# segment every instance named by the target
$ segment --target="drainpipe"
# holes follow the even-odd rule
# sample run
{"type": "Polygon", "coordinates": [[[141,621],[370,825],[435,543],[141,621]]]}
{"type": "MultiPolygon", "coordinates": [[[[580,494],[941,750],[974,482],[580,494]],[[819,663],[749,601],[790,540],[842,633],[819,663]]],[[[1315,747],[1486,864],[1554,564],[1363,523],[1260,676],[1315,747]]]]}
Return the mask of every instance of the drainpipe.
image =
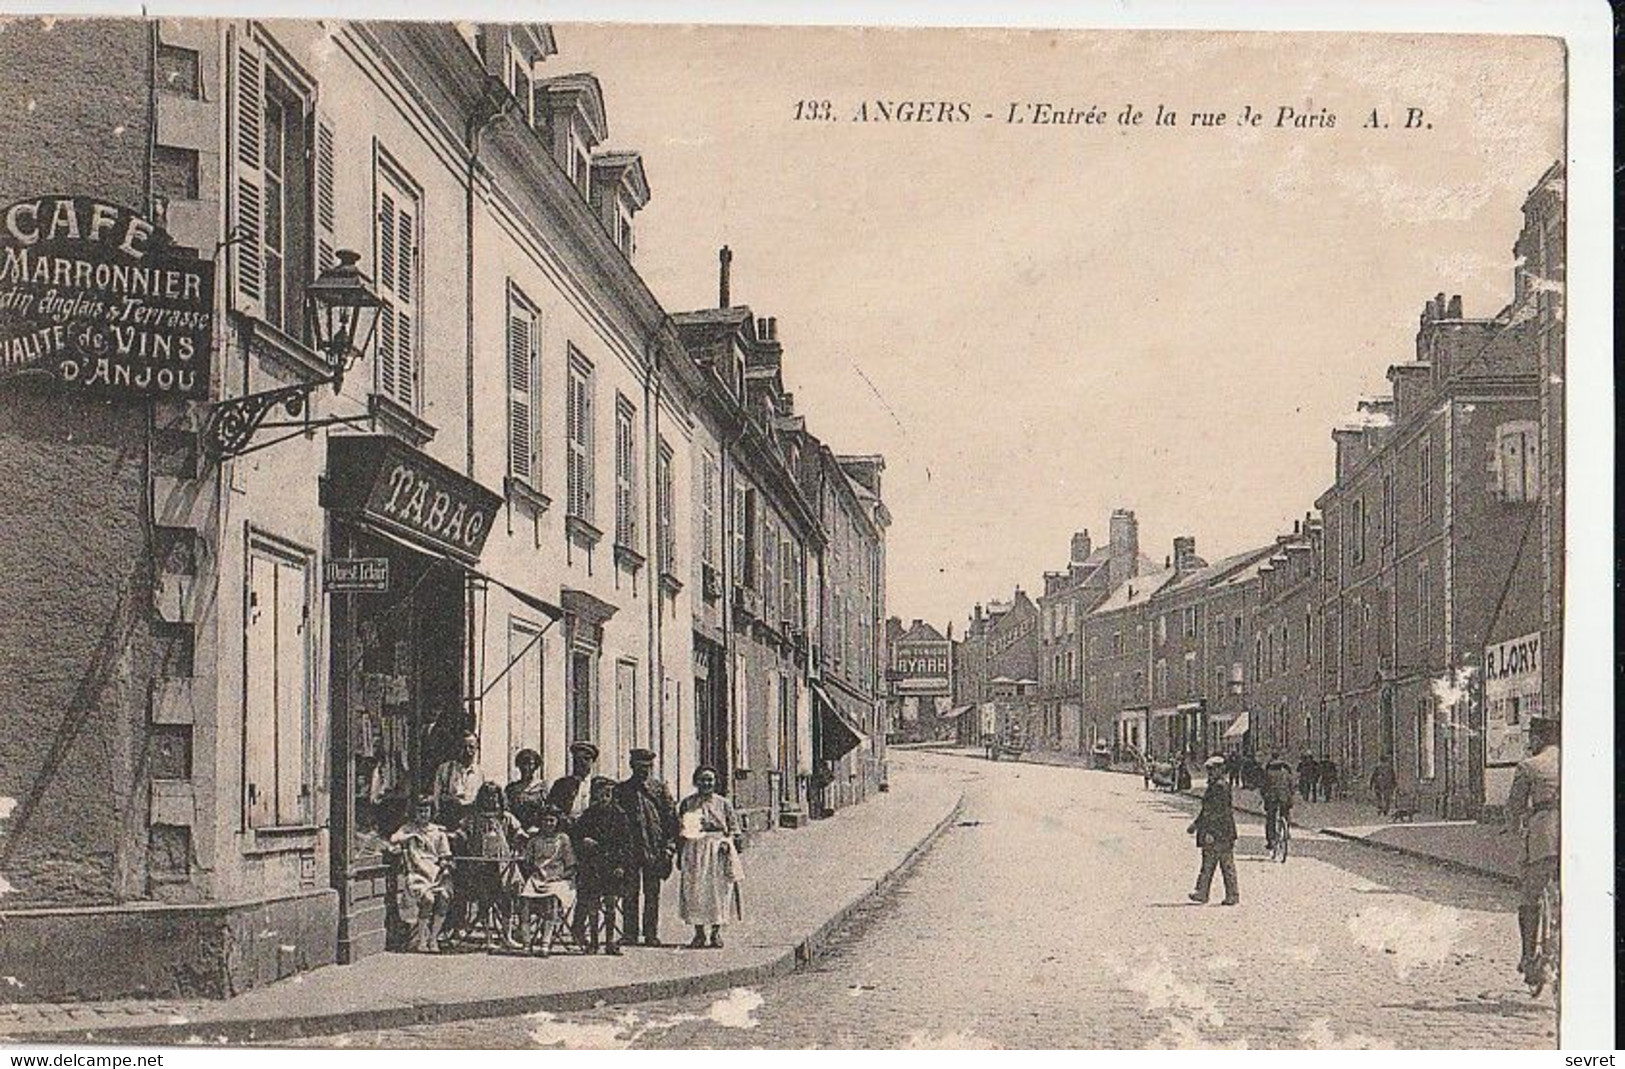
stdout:
{"type": "MultiPolygon", "coordinates": [[[[648,662],[650,666],[648,686],[649,711],[659,710],[658,724],[662,733],[666,722],[665,710],[662,706],[664,679],[663,648],[661,641],[661,582],[660,537],[657,501],[659,456],[659,407],[661,397],[658,380],[659,366],[659,325],[645,344],[644,405],[646,453],[644,469],[647,475],[644,508],[649,561],[652,565],[648,580],[648,662]]],[[[663,765],[667,757],[664,745],[651,736],[646,745],[659,751],[659,760],[663,765]]]]}

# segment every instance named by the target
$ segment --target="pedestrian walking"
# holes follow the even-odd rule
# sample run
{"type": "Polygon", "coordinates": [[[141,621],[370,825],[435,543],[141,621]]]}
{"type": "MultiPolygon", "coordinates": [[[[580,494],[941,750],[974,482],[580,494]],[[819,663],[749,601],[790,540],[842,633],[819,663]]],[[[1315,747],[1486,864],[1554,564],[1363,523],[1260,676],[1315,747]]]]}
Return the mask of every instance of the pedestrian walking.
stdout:
{"type": "Polygon", "coordinates": [[[681,917],[695,929],[689,948],[722,947],[720,928],[725,922],[743,918],[739,885],[742,874],[738,858],[741,827],[736,812],[727,798],[716,793],[717,773],[708,766],[700,766],[692,777],[696,791],[683,800],[678,811],[680,829],[678,863],[681,868],[679,908],[681,917]]]}
{"type": "Polygon", "coordinates": [[[1370,779],[1370,785],[1380,813],[1386,816],[1392,811],[1397,786],[1397,779],[1391,755],[1385,753],[1373,770],[1370,779]]]}
{"type": "Polygon", "coordinates": [[[590,954],[601,948],[607,955],[619,955],[621,951],[621,909],[629,878],[635,872],[632,822],[614,797],[618,785],[610,777],[596,776],[591,781],[591,803],[573,827],[571,837],[578,861],[578,896],[576,913],[579,944],[590,954]]]}
{"type": "Polygon", "coordinates": [[[1239,786],[1242,766],[1240,754],[1235,751],[1231,751],[1225,755],[1224,765],[1225,777],[1232,788],[1239,786]]]}
{"type": "Polygon", "coordinates": [[[1297,767],[1298,787],[1302,798],[1306,801],[1316,801],[1318,796],[1319,767],[1311,752],[1305,751],[1301,756],[1297,767]]]}
{"type": "Polygon", "coordinates": [[[1222,905],[1235,905],[1239,903],[1239,889],[1234,857],[1234,846],[1237,836],[1232,805],[1231,789],[1223,778],[1212,773],[1222,764],[1222,759],[1214,757],[1207,762],[1210,773],[1200,810],[1186,831],[1195,835],[1202,858],[1195,890],[1189,896],[1191,901],[1204,904],[1208,901],[1215,869],[1222,873],[1225,894],[1222,905]]]}
{"type": "Polygon", "coordinates": [[[652,776],[657,754],[647,749],[633,749],[628,756],[632,771],[629,778],[615,787],[615,801],[627,816],[630,827],[630,853],[624,896],[624,929],[626,942],[654,947],[662,945],[659,936],[659,916],[661,885],[672,873],[673,856],[677,848],[679,826],[677,809],[668,786],[652,776]]]}
{"type": "Polygon", "coordinates": [[[1317,764],[1322,801],[1332,801],[1336,796],[1339,777],[1339,769],[1328,753],[1317,764]]]}

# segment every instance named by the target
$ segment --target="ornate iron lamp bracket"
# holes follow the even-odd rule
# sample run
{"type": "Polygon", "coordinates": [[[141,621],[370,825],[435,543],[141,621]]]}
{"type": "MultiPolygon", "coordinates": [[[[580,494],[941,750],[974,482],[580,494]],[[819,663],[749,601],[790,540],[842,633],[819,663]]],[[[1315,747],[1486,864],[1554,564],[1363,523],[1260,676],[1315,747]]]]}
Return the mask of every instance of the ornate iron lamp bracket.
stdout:
{"type": "MultiPolygon", "coordinates": [[[[330,378],[264,391],[222,401],[214,407],[204,435],[205,449],[210,455],[222,459],[238,456],[250,450],[249,443],[273,410],[280,406],[289,418],[296,419],[308,416],[310,393],[331,382],[330,378]]],[[[307,420],[307,424],[313,428],[318,425],[307,420]]]]}

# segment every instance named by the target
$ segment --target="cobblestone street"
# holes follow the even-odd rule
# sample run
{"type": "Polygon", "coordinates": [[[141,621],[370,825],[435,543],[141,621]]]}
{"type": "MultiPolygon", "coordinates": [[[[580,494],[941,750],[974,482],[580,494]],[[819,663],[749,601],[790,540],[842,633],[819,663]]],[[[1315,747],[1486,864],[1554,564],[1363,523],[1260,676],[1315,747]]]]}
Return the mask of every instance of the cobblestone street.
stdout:
{"type": "Polygon", "coordinates": [[[546,1014],[330,1037],[310,1046],[827,1047],[1543,1047],[1555,1045],[1556,1021],[1551,998],[1533,1001],[1515,977],[1516,934],[1513,891],[1486,880],[1301,831],[1285,867],[1264,860],[1258,823],[1243,824],[1238,859],[1243,902],[1235,909],[1187,903],[1198,857],[1185,830],[1194,802],[1144,790],[1137,778],[1073,769],[899,753],[894,762],[928,766],[967,784],[965,814],[907,880],[852,921],[827,953],[804,973],[755,989],[573,1014],[546,1014]]]}

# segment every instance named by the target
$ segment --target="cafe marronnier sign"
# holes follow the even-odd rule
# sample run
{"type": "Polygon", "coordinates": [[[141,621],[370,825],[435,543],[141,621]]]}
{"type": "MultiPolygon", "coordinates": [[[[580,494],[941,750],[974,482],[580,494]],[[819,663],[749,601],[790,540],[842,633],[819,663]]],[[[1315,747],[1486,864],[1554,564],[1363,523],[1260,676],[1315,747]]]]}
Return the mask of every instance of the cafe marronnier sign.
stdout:
{"type": "Polygon", "coordinates": [[[81,196],[44,196],[19,201],[0,210],[0,382],[23,375],[49,375],[67,389],[126,395],[202,398],[208,395],[213,322],[214,264],[174,244],[164,229],[126,208],[81,196]]]}

